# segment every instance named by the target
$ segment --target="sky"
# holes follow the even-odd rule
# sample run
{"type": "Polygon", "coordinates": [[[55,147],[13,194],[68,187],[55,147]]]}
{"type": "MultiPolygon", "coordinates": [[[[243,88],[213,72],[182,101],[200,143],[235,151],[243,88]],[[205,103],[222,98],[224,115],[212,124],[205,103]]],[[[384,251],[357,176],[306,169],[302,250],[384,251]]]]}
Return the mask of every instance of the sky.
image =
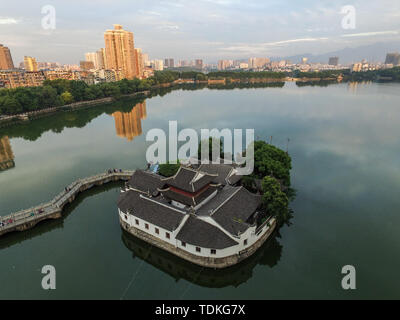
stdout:
{"type": "Polygon", "coordinates": [[[177,60],[202,58],[207,62],[215,62],[220,59],[244,59],[250,57],[282,57],[305,53],[320,54],[345,48],[361,46],[381,42],[400,41],[400,0],[292,0],[100,0],[2,0],[0,4],[0,43],[9,47],[16,65],[23,60],[24,55],[36,57],[38,61],[58,62],[68,64],[78,64],[80,60],[84,60],[84,53],[95,51],[104,46],[103,32],[107,29],[112,29],[114,24],[122,24],[124,29],[134,32],[135,47],[139,47],[153,59],[163,59],[171,56],[177,60]],[[42,22],[46,15],[41,9],[48,4],[54,7],[56,20],[55,29],[43,29],[42,22]],[[341,11],[343,6],[352,6],[355,10],[353,15],[341,11]]]}

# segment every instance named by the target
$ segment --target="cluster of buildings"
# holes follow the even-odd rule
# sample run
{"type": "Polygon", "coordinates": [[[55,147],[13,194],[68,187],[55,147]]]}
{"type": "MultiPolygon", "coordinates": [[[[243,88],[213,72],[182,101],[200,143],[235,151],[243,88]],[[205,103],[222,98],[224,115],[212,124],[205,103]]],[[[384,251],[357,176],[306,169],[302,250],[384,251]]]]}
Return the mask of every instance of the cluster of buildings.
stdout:
{"type": "Polygon", "coordinates": [[[357,72],[382,69],[387,68],[391,68],[395,66],[400,66],[400,53],[388,53],[386,58],[385,63],[371,63],[364,60],[348,65],[343,65],[339,64],[339,57],[335,56],[329,58],[327,63],[311,63],[307,57],[303,57],[298,63],[293,63],[288,60],[284,60],[272,61],[268,58],[250,58],[247,60],[219,60],[216,68],[221,71],[243,70],[260,71],[265,71],[288,72],[295,70],[299,70],[305,72],[315,72],[329,70],[349,69],[353,72],[357,72]]]}
{"type": "Polygon", "coordinates": [[[123,79],[146,78],[152,75],[154,70],[163,70],[163,60],[160,64],[156,61],[149,65],[147,54],[143,54],[141,48],[135,48],[133,33],[123,29],[122,25],[114,25],[114,29],[105,31],[104,36],[105,47],[95,52],[90,52],[85,54],[85,60],[80,61],[79,65],[61,65],[57,63],[45,62],[39,62],[33,57],[25,56],[23,61],[17,69],[14,65],[10,50],[6,47],[0,44],[0,87],[10,88],[34,86],[41,86],[45,80],[65,79],[68,80],[80,80],[84,81],[88,84],[93,84],[103,82],[111,82],[123,79]]]}
{"type": "Polygon", "coordinates": [[[132,32],[123,29],[122,25],[116,24],[113,29],[104,31],[104,39],[105,47],[93,52],[85,53],[85,60],[80,61],[79,65],[61,65],[55,62],[38,62],[35,57],[25,56],[23,61],[17,69],[14,65],[10,50],[0,43],[0,87],[10,88],[34,86],[41,86],[45,80],[65,79],[70,80],[81,80],[89,84],[118,81],[122,79],[144,79],[153,75],[155,71],[161,71],[165,69],[184,68],[201,71],[217,70],[240,70],[263,71],[290,72],[294,70],[309,72],[349,68],[353,72],[357,72],[387,68],[400,65],[400,53],[388,53],[385,62],[376,64],[363,60],[347,66],[339,65],[339,57],[330,57],[327,63],[309,63],[308,58],[304,56],[298,64],[287,60],[278,60],[274,61],[266,57],[254,57],[244,60],[219,60],[217,65],[205,65],[202,59],[176,61],[172,58],[150,60],[148,54],[142,52],[141,48],[135,48],[134,36],[132,32]]]}
{"type": "Polygon", "coordinates": [[[398,66],[400,66],[400,53],[396,52],[392,53],[387,53],[385,61],[382,65],[382,63],[374,64],[376,63],[371,63],[369,62],[365,59],[360,62],[357,62],[353,64],[352,63],[351,70],[353,72],[371,71],[388,68],[392,68],[398,66]]]}
{"type": "Polygon", "coordinates": [[[58,79],[81,80],[82,78],[79,72],[79,67],[68,65],[62,66],[58,63],[44,62],[39,62],[33,57],[25,56],[23,61],[17,69],[15,66],[9,48],[0,44],[0,87],[11,88],[35,86],[41,86],[46,79],[53,80],[58,79]]]}
{"type": "Polygon", "coordinates": [[[306,71],[323,70],[330,69],[334,69],[339,67],[339,57],[333,57],[329,58],[328,64],[313,63],[309,63],[307,57],[303,57],[299,63],[295,64],[288,60],[281,60],[273,61],[269,58],[263,57],[253,57],[246,60],[218,60],[217,70],[237,70],[244,69],[242,70],[260,71],[274,71],[281,72],[297,70],[306,71]]]}
{"type": "Polygon", "coordinates": [[[174,58],[166,58],[163,60],[158,59],[154,60],[149,60],[147,55],[147,59],[144,60],[144,66],[152,69],[155,71],[161,71],[165,69],[182,68],[186,68],[195,69],[201,71],[203,70],[205,66],[203,61],[202,59],[190,60],[180,60],[176,62],[174,58]]]}
{"type": "Polygon", "coordinates": [[[276,225],[275,218],[263,213],[261,195],[252,193],[239,184],[241,179],[234,164],[202,164],[200,165],[182,165],[174,176],[166,178],[150,171],[137,170],[121,194],[118,203],[120,222],[123,229],[149,243],[198,265],[215,268],[224,268],[235,264],[250,256],[260,247],[271,234],[276,225]]]}

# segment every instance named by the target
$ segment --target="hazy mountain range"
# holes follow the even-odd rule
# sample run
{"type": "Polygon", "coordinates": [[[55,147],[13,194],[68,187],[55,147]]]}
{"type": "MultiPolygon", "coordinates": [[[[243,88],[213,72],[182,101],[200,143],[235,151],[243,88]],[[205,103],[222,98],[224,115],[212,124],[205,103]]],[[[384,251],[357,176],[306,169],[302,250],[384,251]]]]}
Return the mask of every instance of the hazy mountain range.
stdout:
{"type": "Polygon", "coordinates": [[[343,49],[337,51],[329,52],[324,54],[314,55],[310,53],[286,57],[276,57],[271,60],[289,60],[293,63],[299,63],[302,57],[307,57],[309,60],[309,62],[319,63],[327,63],[329,58],[329,57],[338,56],[340,64],[348,64],[360,61],[363,59],[365,59],[370,62],[385,62],[386,54],[390,52],[400,52],[400,41],[393,41],[391,42],[380,42],[369,45],[366,45],[353,48],[347,47],[343,49]]]}

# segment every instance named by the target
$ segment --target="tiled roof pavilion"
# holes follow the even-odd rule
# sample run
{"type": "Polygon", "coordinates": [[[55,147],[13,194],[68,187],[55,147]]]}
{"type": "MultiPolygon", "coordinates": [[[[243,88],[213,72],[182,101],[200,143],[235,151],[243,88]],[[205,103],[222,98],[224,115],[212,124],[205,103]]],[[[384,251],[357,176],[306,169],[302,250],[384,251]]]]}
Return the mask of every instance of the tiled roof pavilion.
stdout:
{"type": "Polygon", "coordinates": [[[130,189],[122,194],[119,200],[118,205],[121,211],[131,213],[136,216],[155,225],[170,231],[177,230],[186,214],[190,216],[178,232],[177,239],[198,246],[219,249],[230,247],[236,244],[233,239],[247,230],[250,226],[249,222],[261,205],[261,196],[253,194],[243,187],[229,185],[228,172],[232,172],[226,167],[212,168],[210,164],[207,168],[202,166],[197,170],[190,168],[181,167],[175,176],[168,178],[152,173],[140,170],[136,171],[129,183],[130,189]],[[214,220],[215,225],[208,223],[203,217],[214,220]],[[202,171],[203,167],[208,172],[202,171]],[[218,175],[223,174],[223,179],[218,175]],[[229,233],[232,237],[227,236],[229,233]]]}

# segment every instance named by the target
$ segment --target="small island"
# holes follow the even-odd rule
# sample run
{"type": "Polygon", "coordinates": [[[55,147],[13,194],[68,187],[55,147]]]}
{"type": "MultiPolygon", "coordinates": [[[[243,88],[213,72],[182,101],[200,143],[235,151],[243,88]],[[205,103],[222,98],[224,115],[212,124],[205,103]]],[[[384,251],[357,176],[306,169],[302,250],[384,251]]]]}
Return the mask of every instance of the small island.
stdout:
{"type": "Polygon", "coordinates": [[[200,266],[211,268],[224,268],[237,264],[252,255],[271,235],[279,224],[283,223],[289,217],[290,179],[291,159],[287,153],[262,141],[255,141],[255,170],[252,176],[239,176],[236,164],[164,164],[159,166],[157,172],[137,169],[121,193],[118,203],[119,216],[121,227],[129,233],[153,245],[200,266]]]}

